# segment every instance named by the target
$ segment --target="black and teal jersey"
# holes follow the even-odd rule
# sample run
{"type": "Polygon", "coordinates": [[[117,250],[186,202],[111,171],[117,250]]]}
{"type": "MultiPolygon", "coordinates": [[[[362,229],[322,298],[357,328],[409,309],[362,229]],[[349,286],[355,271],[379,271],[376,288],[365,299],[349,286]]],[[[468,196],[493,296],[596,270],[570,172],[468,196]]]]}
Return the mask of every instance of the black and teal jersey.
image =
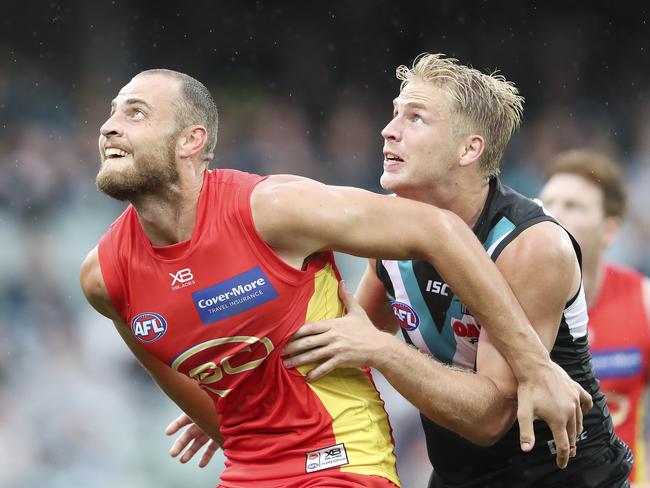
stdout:
{"type": "MultiPolygon", "coordinates": [[[[569,468],[561,472],[555,465],[555,449],[551,432],[544,422],[535,422],[536,443],[532,453],[522,454],[519,444],[519,429],[516,423],[494,446],[482,448],[422,416],[429,457],[434,468],[431,487],[573,486],[578,487],[617,486],[617,480],[625,480],[631,465],[629,450],[615,436],[606,403],[592,368],[587,338],[588,315],[583,286],[567,303],[559,327],[558,336],[551,352],[552,359],[563,368],[593,396],[594,406],[584,417],[584,431],[578,442],[578,456],[570,461],[569,468]],[[585,466],[596,456],[601,464],[605,450],[613,451],[612,462],[607,476],[597,475],[595,481],[583,482],[572,466],[585,466]],[[556,475],[563,476],[557,484],[542,484],[556,475]],[[561,484],[572,479],[570,486],[561,484]]],[[[443,363],[468,370],[475,370],[480,327],[470,310],[465,307],[431,264],[424,261],[401,261],[377,260],[377,274],[383,283],[406,340],[443,363]]],[[[504,249],[526,229],[538,223],[548,221],[557,223],[538,202],[527,198],[502,185],[497,177],[491,181],[486,204],[473,230],[494,262],[504,249]]],[[[580,260],[580,249],[572,237],[576,254],[580,260]]]]}

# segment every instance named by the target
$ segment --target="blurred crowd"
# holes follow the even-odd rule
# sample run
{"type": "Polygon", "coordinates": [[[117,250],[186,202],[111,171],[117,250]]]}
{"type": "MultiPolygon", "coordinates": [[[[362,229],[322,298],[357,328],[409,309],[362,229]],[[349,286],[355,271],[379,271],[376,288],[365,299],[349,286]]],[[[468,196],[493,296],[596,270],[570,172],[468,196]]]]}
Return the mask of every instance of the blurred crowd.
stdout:
{"type": "MultiPolygon", "coordinates": [[[[175,486],[170,474],[195,476],[196,467],[180,469],[164,457],[168,442],[161,431],[175,411],[134,362],[109,323],[90,311],[77,288],[78,264],[125,205],[98,194],[93,183],[98,164],[96,134],[106,114],[104,110],[86,115],[89,123],[80,130],[66,130],[64,125],[38,121],[12,128],[12,136],[0,139],[0,219],[4,245],[0,258],[2,273],[0,284],[0,435],[5,453],[0,459],[7,469],[0,469],[0,485],[8,487],[43,486],[95,486],[144,486],[137,480],[161,478],[157,486],[175,486]]],[[[316,178],[329,183],[353,185],[377,191],[382,165],[380,127],[387,119],[354,102],[353,96],[336,103],[317,127],[299,106],[281,99],[258,101],[243,111],[240,101],[225,97],[221,112],[222,124],[214,167],[228,167],[262,173],[288,172],[316,178]]],[[[504,163],[503,180],[528,195],[535,196],[543,182],[544,166],[557,152],[572,147],[592,146],[617,155],[631,183],[631,206],[628,223],[610,259],[650,272],[650,216],[645,210],[649,206],[650,162],[650,104],[636,112],[635,142],[626,152],[615,146],[614,121],[594,122],[593,117],[581,117],[562,106],[550,106],[525,124],[515,137],[504,163]]],[[[407,486],[421,486],[428,473],[417,415],[387,387],[385,394],[395,427],[401,472],[407,486]]],[[[341,257],[343,272],[354,284],[364,263],[341,257]]],[[[207,487],[216,479],[218,461],[205,476],[207,487]]]]}
{"type": "MultiPolygon", "coordinates": [[[[108,322],[89,309],[78,288],[79,263],[125,206],[97,193],[93,180],[98,168],[97,133],[108,114],[110,100],[138,69],[123,64],[111,80],[93,72],[91,54],[85,53],[81,79],[46,83],[48,89],[34,89],[50,75],[32,63],[29,71],[13,72],[11,60],[0,60],[0,299],[0,487],[17,488],[187,486],[214,487],[223,461],[219,456],[204,470],[166,458],[170,443],[162,431],[177,412],[136,363],[108,322]]],[[[529,41],[535,69],[526,74],[522,90],[527,102],[523,124],[504,157],[502,180],[528,196],[535,196],[543,184],[545,166],[559,151],[586,146],[615,156],[630,181],[630,207],[625,227],[608,258],[650,274],[650,98],[650,86],[639,82],[640,71],[621,60],[620,65],[603,68],[597,45],[587,52],[584,42],[572,42],[571,36],[593,36],[594,17],[585,17],[583,31],[569,23],[555,22],[551,14],[529,41]],[[600,99],[583,79],[595,73],[593,82],[607,95],[600,99]],[[611,88],[603,71],[616,80],[611,88]],[[558,60],[575,58],[580,66],[558,60]]],[[[349,82],[330,88],[325,99],[318,101],[318,90],[328,86],[328,74],[338,69],[306,55],[317,45],[324,44],[336,59],[342,44],[329,44],[325,34],[315,29],[313,36],[296,42],[295,64],[284,71],[284,80],[295,77],[297,86],[319,79],[297,96],[266,83],[218,83],[218,75],[205,78],[220,108],[220,133],[213,167],[225,167],[260,173],[295,173],[332,184],[357,186],[378,192],[382,161],[380,129],[388,122],[398,85],[392,74],[397,63],[385,62],[382,69],[390,91],[362,80],[374,76],[367,58],[348,59],[348,64],[361,63],[355,73],[338,72],[339,79],[350,76],[349,82]]],[[[429,471],[417,413],[378,377],[395,430],[400,474],[407,488],[425,486],[429,471]]],[[[395,44],[404,40],[400,62],[405,63],[424,49],[445,51],[450,42],[459,42],[460,53],[472,51],[476,67],[495,64],[494,44],[435,36],[425,41],[421,35],[406,42],[403,27],[407,13],[393,21],[395,44]]],[[[518,42],[503,43],[512,31],[502,19],[490,28],[483,25],[482,37],[501,43],[503,62],[514,66],[521,57],[518,42]]],[[[352,285],[358,280],[364,262],[340,255],[342,273],[352,285]]],[[[384,46],[378,53],[368,52],[368,59],[396,55],[384,46]]],[[[512,74],[504,68],[504,74],[518,84],[526,63],[512,74]]],[[[270,68],[262,62],[252,66],[262,79],[270,68]]],[[[149,52],[133,40],[132,49],[144,57],[149,52]]],[[[350,48],[362,41],[351,32],[350,48]]],[[[107,63],[116,62],[116,53],[107,53],[107,63]]],[[[646,53],[627,51],[629,60],[646,53]]],[[[107,27],[93,23],[92,27],[108,34],[107,27]]],[[[293,53],[284,42],[287,64],[293,53]]],[[[310,27],[294,25],[294,31],[307,32],[310,27]]],[[[15,54],[0,37],[0,46],[15,54]]],[[[164,58],[159,49],[151,60],[164,58]]],[[[57,23],[57,8],[49,7],[57,23]]]]}

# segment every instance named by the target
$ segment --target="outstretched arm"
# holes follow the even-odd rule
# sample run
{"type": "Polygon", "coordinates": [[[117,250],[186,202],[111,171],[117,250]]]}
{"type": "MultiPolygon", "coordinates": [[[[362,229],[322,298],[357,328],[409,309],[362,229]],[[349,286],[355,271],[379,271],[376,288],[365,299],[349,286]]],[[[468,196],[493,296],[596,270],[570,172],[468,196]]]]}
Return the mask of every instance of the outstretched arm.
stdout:
{"type": "MultiPolygon", "coordinates": [[[[459,217],[450,212],[418,202],[374,194],[353,188],[331,187],[306,179],[283,176],[269,178],[256,188],[250,200],[258,233],[289,263],[299,268],[305,256],[330,249],[364,257],[391,259],[419,259],[431,262],[491,336],[498,351],[506,358],[519,382],[520,422],[522,433],[532,433],[532,421],[537,415],[552,425],[566,425],[579,413],[581,401],[590,408],[591,399],[579,385],[567,382],[550,360],[549,353],[540,340],[504,278],[489,258],[472,232],[459,217]]],[[[529,449],[534,439],[522,435],[522,448],[529,449]]]]}
{"type": "MultiPolygon", "coordinates": [[[[324,361],[309,374],[307,379],[315,379],[336,367],[368,364],[380,370],[392,385],[430,419],[477,444],[485,446],[493,444],[510,428],[517,412],[517,382],[508,364],[494,346],[487,331],[482,329],[478,345],[476,374],[447,367],[398,340],[373,328],[360,306],[343,290],[342,297],[349,312],[345,318],[306,325],[298,331],[295,339],[286,346],[284,353],[288,355],[297,354],[284,362],[290,367],[316,361],[324,361]]],[[[580,284],[580,273],[575,254],[565,233],[556,224],[544,223],[527,230],[505,250],[497,262],[532,321],[535,329],[547,349],[551,349],[557,335],[558,327],[565,304],[578,291],[580,284]]],[[[558,464],[562,465],[571,452],[575,456],[575,444],[569,443],[582,429],[575,415],[567,424],[551,425],[558,447],[558,464]]]]}

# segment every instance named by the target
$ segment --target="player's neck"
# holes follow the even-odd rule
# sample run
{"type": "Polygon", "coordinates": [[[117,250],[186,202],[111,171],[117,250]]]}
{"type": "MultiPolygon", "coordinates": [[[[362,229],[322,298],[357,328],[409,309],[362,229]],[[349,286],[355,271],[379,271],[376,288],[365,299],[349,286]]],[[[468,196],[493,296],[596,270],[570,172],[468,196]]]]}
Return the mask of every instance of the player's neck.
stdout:
{"type": "Polygon", "coordinates": [[[162,246],[174,244],[190,238],[195,225],[199,198],[203,182],[203,172],[190,175],[182,175],[177,183],[169,186],[159,193],[144,195],[132,201],[143,229],[153,246],[162,246]]]}
{"type": "Polygon", "coordinates": [[[604,282],[605,272],[604,274],[605,266],[601,255],[600,257],[590,260],[584,260],[583,265],[583,280],[585,291],[585,296],[588,308],[594,306],[598,300],[604,282]]]}
{"type": "Polygon", "coordinates": [[[489,184],[487,180],[479,178],[456,179],[458,180],[443,185],[439,185],[424,198],[420,200],[453,212],[457,215],[471,228],[475,225],[482,212],[485,205],[489,191],[489,184]]]}

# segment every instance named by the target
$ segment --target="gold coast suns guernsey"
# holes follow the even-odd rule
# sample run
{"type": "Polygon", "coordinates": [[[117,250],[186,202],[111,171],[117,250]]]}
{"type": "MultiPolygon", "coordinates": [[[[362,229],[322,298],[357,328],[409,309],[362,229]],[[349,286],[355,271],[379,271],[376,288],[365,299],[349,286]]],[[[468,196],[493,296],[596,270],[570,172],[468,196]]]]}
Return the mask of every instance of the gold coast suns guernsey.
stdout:
{"type": "Polygon", "coordinates": [[[594,369],[601,384],[601,388],[606,395],[616,433],[633,450],[635,461],[631,481],[642,482],[648,481],[644,432],[647,410],[644,400],[650,365],[650,327],[643,302],[642,289],[643,275],[632,270],[608,264],[604,268],[604,281],[597,300],[589,310],[589,342],[592,353],[594,369]]]}
{"type": "Polygon", "coordinates": [[[141,346],[172,368],[194,379],[211,397],[220,416],[226,462],[221,478],[221,487],[386,486],[399,483],[396,471],[392,437],[385,409],[367,369],[354,368],[338,370],[311,384],[304,381],[308,368],[286,369],[280,354],[286,342],[303,323],[342,316],[343,308],[337,294],[339,275],[331,253],[323,253],[308,261],[304,270],[297,270],[282,261],[256,232],[250,207],[250,193],[262,177],[232,170],[206,171],[198,205],[196,224],[190,239],[171,246],[153,247],[143,231],[134,208],[130,205],[99,242],[100,267],[113,304],[141,346]]]}

